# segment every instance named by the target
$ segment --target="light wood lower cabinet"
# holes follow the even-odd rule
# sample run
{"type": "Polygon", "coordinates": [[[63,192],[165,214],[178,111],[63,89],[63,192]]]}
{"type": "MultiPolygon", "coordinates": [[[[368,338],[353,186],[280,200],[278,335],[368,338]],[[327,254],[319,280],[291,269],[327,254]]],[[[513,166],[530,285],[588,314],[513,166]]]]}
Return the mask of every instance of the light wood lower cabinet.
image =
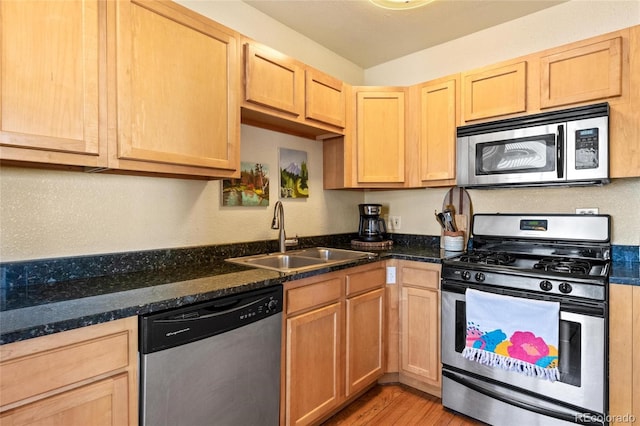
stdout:
{"type": "Polygon", "coordinates": [[[136,425],[138,421],[137,338],[137,316],[0,346],[0,420],[3,425],[109,425],[113,426],[136,425]]]}
{"type": "Polygon", "coordinates": [[[282,376],[281,409],[281,423],[287,425],[299,425],[316,424],[329,416],[376,382],[383,372],[384,299],[385,271],[384,262],[379,262],[285,283],[285,320],[283,328],[284,355],[282,376]]]}
{"type": "Polygon", "coordinates": [[[29,404],[4,414],[0,417],[2,424],[7,426],[30,425],[81,425],[104,426],[117,426],[130,424],[127,417],[128,406],[127,393],[127,375],[120,375],[110,378],[63,393],[59,395],[29,404]]]}
{"type": "Polygon", "coordinates": [[[380,288],[361,295],[346,299],[346,359],[346,377],[347,381],[346,396],[354,394],[364,389],[383,374],[383,344],[384,290],[380,288]]]}
{"type": "Polygon", "coordinates": [[[398,261],[398,277],[400,285],[400,319],[399,323],[400,331],[400,356],[399,375],[400,381],[436,396],[441,396],[440,330],[440,265],[430,263],[398,261]]]}
{"type": "Polygon", "coordinates": [[[640,286],[610,284],[610,288],[609,359],[609,400],[611,417],[621,419],[618,423],[630,423],[629,416],[634,416],[636,422],[640,421],[640,286]]]}
{"type": "Polygon", "coordinates": [[[339,302],[287,319],[286,324],[287,330],[286,363],[287,377],[286,381],[287,425],[299,425],[308,424],[335,408],[341,401],[341,371],[342,335],[340,331],[342,320],[342,306],[339,302]]]}

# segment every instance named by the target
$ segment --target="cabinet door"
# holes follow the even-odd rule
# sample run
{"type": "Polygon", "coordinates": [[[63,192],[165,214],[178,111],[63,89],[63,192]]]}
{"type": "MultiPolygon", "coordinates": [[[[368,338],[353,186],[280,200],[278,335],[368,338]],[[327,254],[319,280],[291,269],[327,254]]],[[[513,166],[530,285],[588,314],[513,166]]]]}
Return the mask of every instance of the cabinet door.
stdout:
{"type": "Polygon", "coordinates": [[[346,381],[346,395],[348,396],[361,390],[373,383],[383,374],[383,329],[384,307],[384,289],[378,289],[358,296],[347,299],[346,304],[346,381]]]}
{"type": "Polygon", "coordinates": [[[405,145],[405,91],[367,91],[362,89],[357,91],[356,100],[356,133],[357,155],[357,175],[359,183],[404,183],[405,145]]]}
{"type": "Polygon", "coordinates": [[[105,426],[120,426],[129,424],[128,415],[128,394],[127,387],[128,379],[126,374],[122,374],[45,399],[27,405],[4,413],[0,419],[2,424],[6,426],[35,425],[82,425],[105,426]]]}
{"type": "Polygon", "coordinates": [[[317,121],[341,128],[345,127],[345,114],[346,100],[343,82],[318,71],[308,68],[305,72],[305,118],[317,121]]]}
{"type": "Polygon", "coordinates": [[[541,74],[541,97],[540,104],[541,108],[545,108],[607,98],[622,95],[622,40],[620,36],[610,40],[578,47],[551,55],[540,58],[541,74]]]}
{"type": "Polygon", "coordinates": [[[245,101],[265,106],[297,116],[301,115],[304,92],[303,91],[304,77],[303,70],[297,62],[265,47],[248,43],[244,45],[245,63],[245,101]]]}
{"type": "Polygon", "coordinates": [[[334,304],[296,316],[287,319],[286,326],[287,333],[286,356],[285,416],[287,425],[303,425],[310,424],[338,405],[342,400],[341,381],[343,373],[341,363],[342,341],[342,303],[334,304]]]}
{"type": "Polygon", "coordinates": [[[401,372],[409,374],[428,384],[440,387],[440,366],[439,301],[439,292],[435,290],[409,287],[401,287],[401,332],[400,336],[401,342],[401,372]]]}
{"type": "Polygon", "coordinates": [[[436,180],[446,180],[455,179],[456,131],[456,80],[452,79],[441,83],[426,84],[420,88],[420,180],[424,183],[436,180]]]}
{"type": "Polygon", "coordinates": [[[87,166],[106,166],[106,145],[103,139],[106,131],[106,98],[101,95],[106,79],[105,68],[106,46],[104,40],[106,20],[105,3],[94,0],[76,0],[72,1],[0,1],[0,38],[4,41],[0,55],[0,158],[45,163],[87,166]]]}
{"type": "Polygon", "coordinates": [[[628,285],[611,284],[610,288],[609,361],[609,392],[610,412],[611,416],[620,416],[620,419],[633,413],[637,417],[640,413],[640,287],[628,285]]]}
{"type": "MultiPolygon", "coordinates": [[[[223,31],[217,24],[174,3],[169,2],[128,0],[116,2],[117,15],[117,153],[118,167],[147,171],[155,164],[199,167],[193,174],[212,175],[210,169],[221,169],[219,176],[232,175],[239,166],[239,124],[236,81],[237,65],[235,35],[223,31]]],[[[178,173],[185,171],[179,168],[164,167],[157,170],[178,173]]]]}
{"type": "Polygon", "coordinates": [[[462,101],[463,121],[468,121],[493,117],[509,114],[522,112],[526,111],[526,62],[520,62],[514,64],[468,72],[462,74],[462,101]]]}

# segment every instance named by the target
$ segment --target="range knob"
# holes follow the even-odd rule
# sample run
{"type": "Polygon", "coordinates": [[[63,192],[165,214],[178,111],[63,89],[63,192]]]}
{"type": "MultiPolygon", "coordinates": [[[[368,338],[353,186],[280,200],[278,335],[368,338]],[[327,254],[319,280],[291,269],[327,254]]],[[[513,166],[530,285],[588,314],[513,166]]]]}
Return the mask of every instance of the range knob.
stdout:
{"type": "Polygon", "coordinates": [[[559,289],[561,293],[567,294],[571,292],[572,291],[572,287],[569,283],[565,282],[564,282],[559,285],[559,289]]]}
{"type": "Polygon", "coordinates": [[[468,271],[463,271],[461,275],[462,279],[466,281],[470,280],[471,276],[471,273],[468,271]]]}
{"type": "Polygon", "coordinates": [[[539,285],[541,289],[545,291],[549,291],[552,290],[553,286],[551,282],[547,280],[542,280],[539,285]]]}
{"type": "Polygon", "coordinates": [[[479,272],[475,274],[475,280],[479,282],[481,282],[485,281],[485,275],[483,273],[479,272]]]}

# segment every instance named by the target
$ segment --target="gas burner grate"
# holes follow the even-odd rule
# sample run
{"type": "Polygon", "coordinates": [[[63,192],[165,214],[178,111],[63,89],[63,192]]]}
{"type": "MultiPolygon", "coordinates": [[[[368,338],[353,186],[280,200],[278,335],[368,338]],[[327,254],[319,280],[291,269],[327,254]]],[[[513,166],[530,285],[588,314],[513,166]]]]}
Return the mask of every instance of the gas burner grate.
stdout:
{"type": "Polygon", "coordinates": [[[564,258],[544,258],[532,266],[535,269],[553,272],[573,274],[588,275],[591,270],[592,266],[590,262],[585,260],[564,258]]]}
{"type": "Polygon", "coordinates": [[[513,255],[507,253],[499,252],[473,252],[466,255],[460,256],[460,261],[470,263],[482,264],[499,265],[509,265],[514,263],[516,259],[513,255]]]}

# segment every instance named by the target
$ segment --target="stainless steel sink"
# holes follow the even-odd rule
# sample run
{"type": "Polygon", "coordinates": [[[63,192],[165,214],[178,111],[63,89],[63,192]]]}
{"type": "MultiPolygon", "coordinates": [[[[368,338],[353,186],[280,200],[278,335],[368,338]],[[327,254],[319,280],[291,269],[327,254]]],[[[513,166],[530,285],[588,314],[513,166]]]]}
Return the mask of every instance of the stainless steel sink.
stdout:
{"type": "Polygon", "coordinates": [[[356,259],[360,259],[375,256],[374,253],[365,252],[350,250],[337,249],[318,247],[305,249],[288,253],[294,255],[321,259],[328,262],[335,261],[342,261],[356,259]]]}
{"type": "Polygon", "coordinates": [[[226,261],[247,266],[272,270],[284,273],[294,273],[327,267],[350,262],[361,259],[372,258],[376,257],[375,253],[349,250],[319,247],[291,251],[286,253],[275,253],[263,254],[226,259],[226,261]]]}
{"type": "Polygon", "coordinates": [[[287,254],[270,254],[272,255],[263,256],[256,258],[246,260],[247,264],[258,267],[262,267],[274,269],[284,269],[288,270],[292,269],[303,268],[315,265],[324,265],[325,262],[319,259],[296,256],[287,254]]]}

